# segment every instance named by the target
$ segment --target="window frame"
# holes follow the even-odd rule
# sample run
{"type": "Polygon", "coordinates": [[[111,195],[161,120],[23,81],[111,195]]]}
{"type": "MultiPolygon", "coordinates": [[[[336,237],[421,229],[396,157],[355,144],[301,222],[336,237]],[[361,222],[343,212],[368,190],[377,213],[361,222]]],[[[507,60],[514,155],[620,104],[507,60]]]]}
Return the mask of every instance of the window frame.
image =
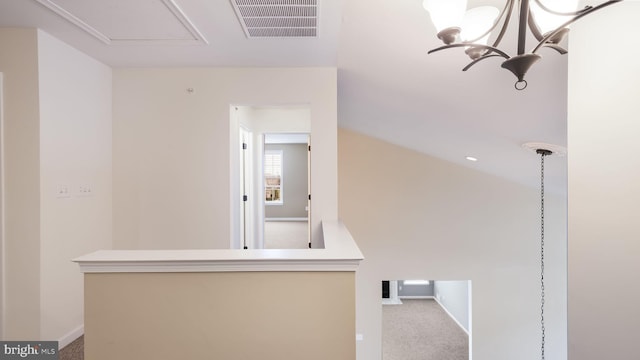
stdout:
{"type": "Polygon", "coordinates": [[[264,190],[263,197],[265,205],[270,206],[282,206],[284,203],[284,185],[284,151],[281,149],[274,149],[272,150],[264,150],[263,159],[263,178],[264,190]],[[280,175],[279,196],[279,200],[270,201],[266,199],[266,193],[268,188],[266,179],[267,175],[266,170],[266,157],[269,155],[279,155],[280,159],[280,175]]]}

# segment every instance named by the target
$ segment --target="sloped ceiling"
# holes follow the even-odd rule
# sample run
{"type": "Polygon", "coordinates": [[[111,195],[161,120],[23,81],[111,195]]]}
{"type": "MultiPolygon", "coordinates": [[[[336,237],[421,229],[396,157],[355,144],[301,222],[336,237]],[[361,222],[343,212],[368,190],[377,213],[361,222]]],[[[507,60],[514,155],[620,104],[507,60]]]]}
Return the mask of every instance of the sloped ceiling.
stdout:
{"type": "MultiPolygon", "coordinates": [[[[539,186],[539,157],[520,147],[523,143],[533,141],[566,146],[567,59],[550,50],[542,52],[543,58],[528,74],[529,87],[524,91],[514,91],[515,77],[500,67],[500,61],[491,59],[478,64],[465,73],[460,70],[469,62],[462,50],[455,49],[427,55],[427,50],[441,45],[420,0],[319,0],[317,38],[247,38],[230,0],[153,0],[141,1],[119,0],[0,0],[0,26],[38,27],[111,66],[336,66],[339,70],[339,125],[452,162],[531,186],[539,186]],[[105,36],[107,42],[54,9],[55,5],[105,36]],[[467,161],[466,156],[478,157],[478,162],[467,161]]],[[[566,193],[566,158],[550,158],[547,162],[547,186],[551,191],[566,193]]],[[[503,2],[469,0],[473,4],[503,2]]],[[[506,42],[506,49],[515,48],[515,44],[506,42]]],[[[605,11],[593,16],[607,16],[605,11]]]]}

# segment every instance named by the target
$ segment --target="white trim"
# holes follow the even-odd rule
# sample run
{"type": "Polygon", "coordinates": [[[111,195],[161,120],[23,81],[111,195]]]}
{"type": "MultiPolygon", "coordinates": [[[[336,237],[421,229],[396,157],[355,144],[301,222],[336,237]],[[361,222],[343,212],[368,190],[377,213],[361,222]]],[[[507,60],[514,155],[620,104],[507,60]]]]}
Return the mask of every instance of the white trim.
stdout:
{"type": "Polygon", "coordinates": [[[275,260],[234,260],[184,261],[167,260],[163,261],[148,261],[144,260],[130,261],[92,261],[79,258],[74,260],[79,264],[81,272],[86,273],[161,273],[200,272],[302,272],[310,271],[325,272],[337,271],[342,272],[354,272],[358,267],[360,259],[329,259],[325,260],[313,259],[303,259],[291,260],[287,259],[275,260]]]}
{"type": "Polygon", "coordinates": [[[266,201],[265,199],[265,206],[282,206],[284,205],[282,200],[272,201],[266,201]]]}
{"type": "Polygon", "coordinates": [[[283,221],[281,222],[296,221],[304,222],[308,221],[308,218],[304,217],[285,217],[281,218],[265,218],[265,221],[270,222],[274,222],[283,221]]]}
{"type": "Polygon", "coordinates": [[[469,337],[468,341],[469,349],[469,360],[473,360],[472,342],[473,340],[472,332],[473,327],[473,323],[472,300],[472,283],[474,283],[470,280],[468,280],[468,325],[469,329],[467,333],[468,333],[469,337]]]}
{"type": "Polygon", "coordinates": [[[83,335],[84,335],[84,325],[81,325],[76,328],[62,337],[62,338],[58,339],[58,345],[59,349],[61,349],[77,339],[83,335]]]}
{"type": "Polygon", "coordinates": [[[278,144],[300,144],[307,145],[308,143],[309,133],[295,132],[290,133],[288,132],[280,132],[276,133],[265,133],[265,145],[278,144]]]}
{"type": "Polygon", "coordinates": [[[388,298],[383,298],[382,301],[382,305],[401,305],[403,304],[401,300],[398,298],[392,298],[394,299],[388,298]]]}
{"type": "Polygon", "coordinates": [[[208,44],[208,42],[196,27],[193,23],[186,15],[178,5],[172,0],[163,0],[163,2],[167,7],[181,23],[190,33],[193,37],[195,41],[204,45],[208,44]]]}
{"type": "Polygon", "coordinates": [[[399,296],[400,299],[435,299],[434,296],[399,296]]]}
{"type": "Polygon", "coordinates": [[[325,249],[250,249],[246,250],[234,249],[169,250],[102,250],[72,260],[79,264],[81,272],[86,273],[159,272],[249,272],[272,271],[294,272],[301,271],[340,271],[351,272],[356,271],[363,256],[350,234],[341,221],[322,223],[325,245],[325,249]]]}
{"type": "Polygon", "coordinates": [[[4,339],[5,334],[6,304],[6,285],[5,256],[6,249],[5,244],[5,204],[4,200],[5,188],[4,173],[5,175],[4,163],[5,165],[4,156],[4,104],[3,100],[4,96],[3,89],[3,73],[0,71],[0,339],[4,339]]]}
{"type": "Polygon", "coordinates": [[[440,306],[449,316],[450,318],[454,320],[454,321],[467,335],[468,336],[470,335],[468,330],[463,326],[462,325],[446,308],[438,299],[434,297],[434,299],[440,306]]]}
{"type": "Polygon", "coordinates": [[[112,43],[111,39],[79,18],[72,14],[68,11],[50,0],[35,0],[50,10],[78,27],[99,40],[108,45],[112,43]]]}
{"type": "Polygon", "coordinates": [[[116,45],[120,44],[137,45],[151,44],[160,45],[180,44],[203,45],[209,44],[208,42],[195,26],[179,7],[173,0],[161,0],[167,8],[176,18],[181,24],[191,35],[194,39],[176,39],[178,40],[164,39],[132,40],[116,39],[112,39],[103,33],[82,20],[51,0],[35,0],[50,10],[107,45],[116,45]]]}

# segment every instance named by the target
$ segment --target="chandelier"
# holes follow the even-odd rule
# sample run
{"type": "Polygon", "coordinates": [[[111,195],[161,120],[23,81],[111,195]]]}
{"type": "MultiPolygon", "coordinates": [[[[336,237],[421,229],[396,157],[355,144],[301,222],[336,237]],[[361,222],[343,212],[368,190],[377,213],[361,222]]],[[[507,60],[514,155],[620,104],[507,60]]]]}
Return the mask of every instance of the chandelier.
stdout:
{"type": "Polygon", "coordinates": [[[465,48],[465,52],[472,60],[462,71],[467,70],[478,62],[491,57],[501,57],[505,59],[501,66],[510,71],[518,78],[514,88],[521,90],[526,89],[527,83],[524,79],[526,73],[541,57],[538,53],[541,48],[546,47],[553,49],[564,55],[568,51],[558,44],[569,31],[568,26],[586,15],[623,0],[610,0],[596,6],[589,6],[577,11],[578,0],[546,0],[554,5],[547,6],[540,0],[506,0],[503,10],[490,6],[480,6],[467,10],[467,0],[423,0],[423,7],[428,11],[437,31],[437,35],[446,45],[430,50],[429,54],[445,49],[456,48],[465,48]],[[508,28],[515,7],[518,11],[518,30],[517,53],[512,56],[498,48],[508,28]],[[528,53],[526,50],[527,27],[538,43],[528,53]],[[488,45],[489,38],[495,30],[499,31],[492,45],[488,45]]]}

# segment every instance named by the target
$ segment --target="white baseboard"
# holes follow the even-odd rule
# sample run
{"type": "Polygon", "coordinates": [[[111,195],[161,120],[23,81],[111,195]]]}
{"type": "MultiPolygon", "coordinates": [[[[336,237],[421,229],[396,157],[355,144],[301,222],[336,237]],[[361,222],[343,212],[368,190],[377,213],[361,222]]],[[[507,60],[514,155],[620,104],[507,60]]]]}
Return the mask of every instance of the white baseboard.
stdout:
{"type": "Polygon", "coordinates": [[[402,301],[398,298],[393,299],[389,298],[383,298],[382,300],[382,304],[385,305],[402,305],[402,301]]]}
{"type": "Polygon", "coordinates": [[[399,296],[400,299],[434,299],[434,297],[432,296],[399,296]]]}
{"type": "Polygon", "coordinates": [[[265,221],[273,221],[271,222],[280,221],[308,221],[308,218],[304,217],[290,217],[288,218],[265,218],[265,221]]]}
{"type": "Polygon", "coordinates": [[[72,342],[77,339],[84,334],[84,325],[80,325],[80,326],[68,333],[58,340],[59,345],[58,343],[59,349],[61,349],[68,345],[72,342]]]}
{"type": "Polygon", "coordinates": [[[449,316],[452,320],[453,319],[456,324],[469,336],[469,331],[456,319],[438,299],[434,297],[434,299],[440,306],[449,316]]]}

